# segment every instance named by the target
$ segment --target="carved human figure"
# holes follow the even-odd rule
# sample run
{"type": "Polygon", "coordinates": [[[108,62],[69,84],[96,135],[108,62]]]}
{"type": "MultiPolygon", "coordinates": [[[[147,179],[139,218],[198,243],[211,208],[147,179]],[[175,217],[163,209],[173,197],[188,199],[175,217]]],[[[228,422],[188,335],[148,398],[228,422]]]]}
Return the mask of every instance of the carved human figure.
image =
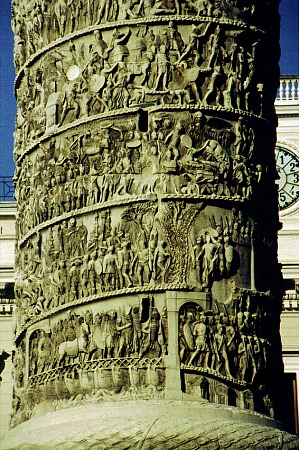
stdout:
{"type": "Polygon", "coordinates": [[[132,263],[132,267],[135,267],[135,272],[137,277],[138,283],[141,286],[148,283],[149,281],[149,249],[144,239],[140,239],[138,243],[138,248],[137,248],[135,257],[132,263]]]}
{"type": "Polygon", "coordinates": [[[194,59],[193,60],[193,65],[195,66],[199,65],[200,60],[201,56],[201,45],[202,41],[205,37],[210,25],[208,22],[203,32],[201,34],[201,28],[203,28],[199,25],[198,27],[194,27],[189,37],[189,42],[182,53],[176,64],[179,64],[184,60],[191,55],[194,59]]]}
{"type": "Polygon", "coordinates": [[[87,241],[87,228],[84,224],[78,225],[76,220],[73,216],[69,222],[69,226],[67,230],[67,235],[68,243],[73,245],[69,246],[69,256],[75,257],[79,257],[84,254],[87,241]]]}
{"type": "Polygon", "coordinates": [[[170,21],[168,25],[164,29],[163,34],[167,51],[175,60],[179,59],[181,52],[184,47],[184,42],[182,38],[181,34],[179,31],[176,23],[172,21],[170,21]]]}
{"type": "Polygon", "coordinates": [[[63,300],[62,299],[58,294],[63,286],[60,286],[60,273],[61,271],[58,262],[54,261],[52,264],[50,272],[51,293],[52,301],[51,306],[55,308],[55,307],[59,306],[59,301],[63,300]]]}
{"type": "Polygon", "coordinates": [[[72,90],[66,92],[65,97],[63,104],[63,107],[60,120],[60,125],[64,125],[62,124],[67,123],[74,119],[78,119],[80,114],[80,105],[78,101],[77,90],[77,86],[75,83],[72,89],[72,90]]]}
{"type": "Polygon", "coordinates": [[[186,321],[182,328],[182,346],[180,352],[180,356],[182,361],[187,362],[186,359],[190,353],[194,351],[195,345],[193,333],[194,320],[194,316],[192,312],[187,312],[186,319],[186,321]]]}
{"type": "Polygon", "coordinates": [[[208,330],[206,324],[206,317],[204,314],[200,314],[198,320],[195,324],[193,329],[193,333],[195,340],[195,351],[191,355],[188,365],[192,365],[196,362],[199,367],[207,367],[208,346],[207,343],[208,330]]]}
{"type": "Polygon", "coordinates": [[[238,351],[239,355],[239,367],[238,371],[239,377],[243,380],[250,382],[254,380],[257,373],[256,346],[256,342],[254,338],[256,337],[255,330],[255,324],[252,316],[249,311],[245,311],[242,316],[239,320],[239,328],[241,337],[241,341],[239,345],[238,351]]]}
{"type": "Polygon", "coordinates": [[[234,262],[234,248],[231,242],[231,240],[229,236],[224,236],[224,249],[225,263],[226,275],[229,276],[231,275],[233,260],[234,262]]]}
{"type": "Polygon", "coordinates": [[[72,265],[69,272],[70,276],[70,293],[72,297],[74,300],[79,298],[79,294],[81,289],[81,263],[80,259],[75,259],[75,260],[72,265]]]}
{"type": "MultiPolygon", "coordinates": [[[[97,267],[97,252],[95,251],[90,254],[90,256],[87,267],[88,276],[87,287],[87,291],[89,295],[94,295],[97,291],[98,284],[97,282],[98,278],[97,267]]],[[[101,290],[101,285],[100,288],[101,290]]]]}
{"type": "Polygon", "coordinates": [[[142,328],[143,338],[139,356],[141,358],[151,349],[160,356],[162,349],[159,341],[160,321],[161,317],[159,312],[156,307],[151,307],[150,316],[149,320],[143,324],[142,328]]]}
{"type": "Polygon", "coordinates": [[[223,72],[220,65],[215,65],[212,75],[210,77],[208,87],[202,101],[203,104],[206,105],[213,103],[217,104],[217,105],[221,104],[220,101],[221,92],[220,87],[220,81],[222,77],[223,73],[223,72]]]}
{"type": "Polygon", "coordinates": [[[202,258],[203,264],[203,272],[202,274],[203,286],[208,288],[212,286],[213,278],[215,274],[216,263],[218,255],[218,246],[214,238],[206,231],[205,238],[205,242],[202,247],[201,253],[199,254],[198,259],[202,258]]]}
{"type": "Polygon", "coordinates": [[[227,350],[228,357],[230,370],[233,376],[237,375],[236,374],[237,362],[237,338],[236,323],[236,319],[234,316],[230,315],[229,317],[224,319],[224,323],[226,332],[227,350]]]}
{"type": "Polygon", "coordinates": [[[117,28],[114,29],[111,40],[109,45],[107,49],[107,53],[109,58],[109,63],[112,66],[117,64],[125,61],[125,58],[129,53],[128,49],[126,45],[131,35],[131,31],[130,28],[127,28],[123,31],[117,28]]]}
{"type": "Polygon", "coordinates": [[[52,344],[51,340],[49,336],[44,330],[40,330],[39,335],[37,352],[37,356],[38,362],[37,360],[38,370],[40,372],[42,372],[46,370],[50,367],[51,357],[52,348],[52,344]]]}
{"type": "Polygon", "coordinates": [[[85,255],[84,255],[80,272],[80,279],[81,277],[80,284],[81,289],[80,296],[83,297],[84,297],[88,295],[88,283],[89,279],[88,274],[88,263],[90,257],[89,254],[85,255]]]}
{"type": "Polygon", "coordinates": [[[246,158],[239,155],[236,155],[236,156],[233,163],[233,170],[232,175],[233,181],[236,185],[235,194],[243,197],[247,197],[248,191],[248,185],[250,173],[248,168],[246,164],[246,158]]]}
{"type": "Polygon", "coordinates": [[[157,72],[155,76],[156,78],[154,88],[154,90],[165,91],[168,89],[169,67],[170,63],[167,56],[166,50],[166,46],[163,44],[161,44],[159,49],[157,49],[156,56],[156,60],[157,72]]]}
{"type": "Polygon", "coordinates": [[[108,46],[103,37],[101,30],[95,30],[93,36],[94,36],[94,40],[91,47],[91,53],[92,59],[96,54],[98,55],[104,60],[107,58],[108,54],[107,55],[107,50],[108,46]]]}
{"type": "Polygon", "coordinates": [[[120,250],[117,253],[117,261],[120,274],[120,288],[129,287],[133,286],[132,285],[132,280],[131,276],[133,256],[132,252],[130,248],[130,242],[123,242],[122,241],[120,250]]]}
{"type": "Polygon", "coordinates": [[[161,346],[162,350],[162,355],[167,355],[168,353],[168,313],[166,305],[165,307],[164,305],[161,315],[160,331],[159,342],[161,346]]]}
{"type": "Polygon", "coordinates": [[[85,322],[84,317],[80,316],[78,316],[76,326],[76,338],[78,339],[79,357],[80,355],[82,359],[87,359],[87,356],[89,352],[90,336],[88,327],[85,322]]]}
{"type": "Polygon", "coordinates": [[[55,14],[54,18],[55,22],[55,26],[58,31],[59,36],[63,36],[66,30],[67,14],[68,10],[68,6],[66,0],[57,0],[54,5],[54,14],[55,14]]]}
{"type": "Polygon", "coordinates": [[[216,319],[214,314],[207,316],[207,326],[208,330],[207,334],[208,338],[208,352],[207,361],[208,367],[214,370],[216,370],[217,358],[218,360],[217,352],[217,348],[215,340],[216,328],[216,323],[217,325],[216,319]]]}
{"type": "Polygon", "coordinates": [[[139,15],[137,10],[136,5],[140,5],[140,2],[137,0],[128,0],[122,4],[122,8],[120,8],[119,13],[118,20],[127,19],[133,19],[138,18],[138,14],[139,15]]]}
{"type": "Polygon", "coordinates": [[[225,327],[220,323],[219,322],[216,326],[216,332],[214,338],[215,338],[215,342],[217,353],[217,358],[216,369],[220,374],[222,369],[223,368],[224,368],[225,374],[227,377],[232,377],[229,364],[228,352],[227,347],[227,343],[225,331],[225,327]]]}
{"type": "Polygon", "coordinates": [[[94,318],[95,323],[94,324],[92,332],[92,336],[93,344],[95,345],[96,349],[92,356],[92,359],[102,359],[104,358],[105,350],[105,334],[103,317],[101,314],[97,313],[94,318]]]}
{"type": "Polygon", "coordinates": [[[106,290],[112,290],[116,289],[117,285],[118,275],[118,263],[116,254],[113,246],[110,246],[107,250],[107,252],[103,260],[103,268],[104,282],[104,286],[106,290]]]}
{"type": "Polygon", "coordinates": [[[214,8],[214,4],[209,0],[200,0],[198,8],[198,15],[208,16],[212,16],[212,15],[214,8]]]}
{"type": "Polygon", "coordinates": [[[117,330],[116,326],[117,314],[115,311],[111,311],[110,313],[105,316],[104,315],[105,323],[104,327],[105,331],[105,345],[106,357],[111,359],[114,355],[114,351],[116,346],[117,330]]]}
{"type": "Polygon", "coordinates": [[[202,281],[203,269],[203,259],[201,256],[202,248],[205,242],[203,236],[201,235],[197,238],[196,243],[193,247],[191,255],[192,268],[196,270],[196,275],[198,280],[202,285],[203,279],[202,281]]]}
{"type": "Polygon", "coordinates": [[[171,254],[167,249],[167,242],[163,240],[159,242],[154,254],[153,267],[153,276],[154,280],[159,280],[163,283],[166,283],[167,279],[167,273],[169,268],[171,264],[172,258],[171,254]]]}
{"type": "Polygon", "coordinates": [[[209,56],[208,67],[211,69],[215,68],[214,67],[218,62],[218,56],[220,49],[219,41],[220,39],[220,26],[218,25],[215,30],[215,32],[211,34],[210,39],[208,43],[208,47],[210,58],[209,56]]]}
{"type": "Polygon", "coordinates": [[[102,22],[107,22],[112,20],[116,20],[116,19],[118,15],[118,2],[114,2],[113,0],[109,0],[108,2],[103,3],[99,5],[96,24],[100,24],[102,22]]]}
{"type": "Polygon", "coordinates": [[[30,342],[30,350],[29,357],[30,365],[29,372],[30,376],[35,375],[37,374],[38,370],[38,348],[39,336],[39,332],[38,330],[32,334],[30,342]]]}
{"type": "Polygon", "coordinates": [[[132,313],[131,309],[128,313],[123,315],[117,322],[116,330],[120,333],[120,335],[117,353],[117,357],[130,356],[133,345],[133,322],[132,313]]]}
{"type": "Polygon", "coordinates": [[[56,367],[58,364],[60,356],[59,355],[59,348],[60,344],[61,344],[67,340],[66,337],[65,330],[64,332],[63,320],[59,320],[56,326],[53,330],[52,337],[52,341],[54,352],[53,351],[52,365],[51,369],[52,368],[56,367]]]}

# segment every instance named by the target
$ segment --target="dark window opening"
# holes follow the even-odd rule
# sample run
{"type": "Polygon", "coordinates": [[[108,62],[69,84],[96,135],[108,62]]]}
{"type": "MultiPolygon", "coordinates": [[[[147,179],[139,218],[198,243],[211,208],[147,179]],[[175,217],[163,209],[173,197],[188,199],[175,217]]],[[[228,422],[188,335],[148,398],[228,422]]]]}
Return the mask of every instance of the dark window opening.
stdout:
{"type": "Polygon", "coordinates": [[[295,280],[293,279],[283,279],[283,283],[284,291],[292,290],[295,291],[295,280]]]}
{"type": "Polygon", "coordinates": [[[293,434],[298,434],[298,424],[297,389],[297,382],[295,373],[285,373],[283,378],[282,395],[282,420],[286,427],[287,431],[293,434]]]}

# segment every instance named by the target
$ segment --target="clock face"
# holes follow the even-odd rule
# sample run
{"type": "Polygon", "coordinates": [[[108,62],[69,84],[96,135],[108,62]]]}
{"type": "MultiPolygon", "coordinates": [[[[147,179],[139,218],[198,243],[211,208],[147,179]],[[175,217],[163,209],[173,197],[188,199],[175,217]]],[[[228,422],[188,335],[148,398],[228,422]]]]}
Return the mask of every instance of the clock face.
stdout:
{"type": "Polygon", "coordinates": [[[278,186],[279,208],[281,210],[288,208],[296,203],[299,199],[299,160],[298,156],[289,150],[278,145],[275,150],[276,154],[276,165],[279,178],[277,181],[278,186]]]}

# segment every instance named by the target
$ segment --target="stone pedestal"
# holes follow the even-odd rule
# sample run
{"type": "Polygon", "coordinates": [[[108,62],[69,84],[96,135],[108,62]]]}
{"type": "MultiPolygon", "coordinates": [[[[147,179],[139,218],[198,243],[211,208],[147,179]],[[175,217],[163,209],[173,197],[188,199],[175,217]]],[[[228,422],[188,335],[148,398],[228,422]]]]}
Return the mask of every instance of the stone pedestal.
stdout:
{"type": "Polygon", "coordinates": [[[56,448],[67,450],[72,447],[78,449],[100,448],[135,449],[158,449],[162,448],[181,449],[202,449],[216,450],[220,448],[239,450],[246,448],[255,449],[298,449],[298,440],[296,436],[288,434],[281,429],[281,424],[265,416],[251,412],[221,405],[214,405],[207,402],[190,400],[174,401],[149,400],[129,401],[123,400],[120,404],[105,401],[99,398],[97,404],[72,407],[55,412],[49,413],[24,423],[11,431],[2,446],[3,450],[19,449],[28,450],[48,450],[56,448]]]}

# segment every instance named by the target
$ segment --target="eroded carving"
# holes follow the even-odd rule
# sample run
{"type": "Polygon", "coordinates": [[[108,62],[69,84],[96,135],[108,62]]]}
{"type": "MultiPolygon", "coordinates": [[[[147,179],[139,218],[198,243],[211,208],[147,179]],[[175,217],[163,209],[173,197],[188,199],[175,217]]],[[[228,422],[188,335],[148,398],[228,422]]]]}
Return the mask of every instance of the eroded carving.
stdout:
{"type": "Polygon", "coordinates": [[[15,381],[13,425],[31,417],[44,401],[48,409],[58,406],[123,398],[163,398],[166,387],[182,386],[186,393],[217,403],[225,403],[273,414],[276,409],[273,386],[268,390],[269,373],[279,366],[277,346],[278,318],[277,297],[278,285],[269,274],[276,264],[276,226],[267,206],[275,175],[272,147],[276,138],[271,123],[276,90],[271,28],[274,22],[259,19],[273,16],[273,4],[265,1],[230,2],[209,0],[118,2],[56,0],[51,2],[14,1],[15,63],[17,69],[16,94],[19,106],[16,122],[15,142],[18,255],[16,261],[16,329],[15,381]],[[179,324],[181,375],[168,355],[177,353],[170,339],[179,324]],[[260,263],[270,270],[268,275],[258,276],[260,263]],[[181,307],[184,296],[192,298],[188,307],[181,307]],[[164,381],[168,371],[170,385],[164,381]],[[196,295],[199,302],[191,305],[196,295]]]}
{"type": "MultiPolygon", "coordinates": [[[[269,294],[263,294],[248,290],[242,290],[236,298],[227,306],[222,307],[224,312],[220,312],[219,306],[215,303],[215,309],[205,311],[197,304],[188,304],[180,311],[180,331],[179,336],[180,356],[183,369],[189,372],[199,370],[206,378],[206,384],[211,385],[214,378],[225,383],[224,379],[228,381],[232,389],[239,383],[239,390],[242,385],[247,385],[251,391],[251,395],[259,397],[265,388],[265,384],[272,362],[273,355],[271,341],[273,337],[272,330],[265,330],[266,318],[270,299],[269,294]]],[[[207,393],[199,392],[199,396],[203,398],[211,398],[211,387],[207,387],[207,393]]],[[[260,399],[261,405],[264,400],[260,399]]],[[[269,392],[265,395],[269,397],[269,392]]]]}

